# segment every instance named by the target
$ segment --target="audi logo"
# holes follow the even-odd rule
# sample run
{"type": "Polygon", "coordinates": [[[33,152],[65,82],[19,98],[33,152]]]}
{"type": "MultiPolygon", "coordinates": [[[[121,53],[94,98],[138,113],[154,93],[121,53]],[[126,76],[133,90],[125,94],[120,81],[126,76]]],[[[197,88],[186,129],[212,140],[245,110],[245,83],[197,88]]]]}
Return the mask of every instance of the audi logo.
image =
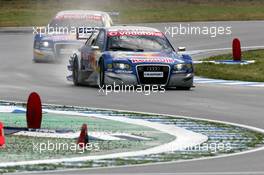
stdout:
{"type": "Polygon", "coordinates": [[[147,67],[147,69],[146,67],[147,71],[160,71],[160,67],[147,67]]]}

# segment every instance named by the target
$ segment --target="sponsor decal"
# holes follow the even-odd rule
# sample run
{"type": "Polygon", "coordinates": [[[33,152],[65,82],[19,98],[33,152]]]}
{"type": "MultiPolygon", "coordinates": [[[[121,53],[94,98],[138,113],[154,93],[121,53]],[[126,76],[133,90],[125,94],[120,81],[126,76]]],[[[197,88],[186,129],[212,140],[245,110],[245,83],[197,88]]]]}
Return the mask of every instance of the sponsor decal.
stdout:
{"type": "Polygon", "coordinates": [[[154,77],[155,78],[159,78],[163,77],[163,72],[144,72],[144,77],[146,78],[150,78],[154,77]]]}
{"type": "Polygon", "coordinates": [[[162,32],[158,32],[146,31],[128,30],[122,30],[117,31],[110,31],[106,34],[109,34],[107,35],[111,37],[112,36],[156,36],[161,37],[163,36],[162,32]]]}
{"type": "Polygon", "coordinates": [[[67,19],[79,19],[94,20],[102,20],[102,16],[98,15],[94,15],[80,14],[62,14],[64,15],[60,15],[56,16],[56,19],[60,20],[67,19]]]}
{"type": "MultiPolygon", "coordinates": [[[[114,71],[117,73],[128,74],[134,73],[133,72],[133,71],[119,70],[114,71]]],[[[112,72],[112,70],[107,70],[110,72],[112,72]]]]}
{"type": "Polygon", "coordinates": [[[76,36],[74,35],[59,35],[55,36],[47,37],[48,39],[52,39],[54,41],[69,40],[76,40],[76,36]]]}
{"type": "Polygon", "coordinates": [[[159,57],[166,58],[171,58],[166,56],[168,55],[160,53],[111,53],[111,55],[113,58],[113,60],[123,60],[125,58],[161,58],[159,57]]]}
{"type": "Polygon", "coordinates": [[[160,57],[163,55],[159,53],[127,53],[126,56],[131,57],[160,57]]]}
{"type": "Polygon", "coordinates": [[[170,58],[132,58],[130,59],[132,63],[142,63],[146,62],[157,63],[174,63],[174,59],[170,58]]]}

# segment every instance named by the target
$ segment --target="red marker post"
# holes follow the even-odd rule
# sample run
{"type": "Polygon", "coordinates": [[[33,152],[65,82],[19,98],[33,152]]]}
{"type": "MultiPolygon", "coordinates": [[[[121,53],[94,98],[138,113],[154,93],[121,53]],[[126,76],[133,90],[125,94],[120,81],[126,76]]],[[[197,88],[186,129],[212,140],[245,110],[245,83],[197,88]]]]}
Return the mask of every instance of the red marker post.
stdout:
{"type": "Polygon", "coordinates": [[[35,129],[39,129],[41,128],[42,116],[42,106],[40,96],[35,92],[34,92],[30,94],[27,103],[27,113],[26,111],[27,127],[30,128],[35,129]]]}
{"type": "Polygon", "coordinates": [[[233,57],[233,61],[241,61],[242,56],[241,51],[241,47],[240,40],[237,38],[236,37],[233,41],[232,45],[233,57]]]}
{"type": "Polygon", "coordinates": [[[83,148],[85,146],[89,143],[88,134],[88,129],[87,124],[83,124],[82,126],[80,135],[78,139],[77,143],[79,146],[79,147],[83,148]]]}
{"type": "Polygon", "coordinates": [[[4,148],[5,146],[5,140],[4,131],[4,127],[3,123],[0,122],[0,148],[4,148]]]}

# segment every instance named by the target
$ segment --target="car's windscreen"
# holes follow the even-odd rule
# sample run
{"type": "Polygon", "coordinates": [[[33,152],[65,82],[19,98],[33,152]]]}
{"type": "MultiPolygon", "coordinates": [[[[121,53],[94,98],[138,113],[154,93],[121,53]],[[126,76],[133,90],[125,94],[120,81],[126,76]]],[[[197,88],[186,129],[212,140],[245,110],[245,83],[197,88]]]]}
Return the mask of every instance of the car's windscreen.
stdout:
{"type": "Polygon", "coordinates": [[[82,19],[53,19],[49,25],[51,26],[49,27],[68,27],[66,28],[70,29],[78,27],[103,27],[104,25],[103,21],[101,20],[82,19]]]}
{"type": "Polygon", "coordinates": [[[163,36],[158,36],[138,35],[122,35],[124,36],[118,35],[114,36],[108,36],[108,49],[106,50],[113,51],[132,51],[145,52],[149,52],[154,51],[152,52],[161,51],[169,52],[173,51],[173,49],[166,38],[163,36]]]}

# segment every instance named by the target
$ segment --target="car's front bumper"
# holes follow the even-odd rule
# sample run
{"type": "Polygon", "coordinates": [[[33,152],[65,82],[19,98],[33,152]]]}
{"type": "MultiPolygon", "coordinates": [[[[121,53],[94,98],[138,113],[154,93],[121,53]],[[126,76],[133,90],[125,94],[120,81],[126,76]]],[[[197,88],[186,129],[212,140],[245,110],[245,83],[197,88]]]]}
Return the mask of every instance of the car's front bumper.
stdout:
{"type": "Polygon", "coordinates": [[[33,54],[33,61],[42,62],[46,62],[55,61],[55,53],[52,51],[48,50],[44,50],[34,49],[33,54]]]}
{"type": "MultiPolygon", "coordinates": [[[[133,74],[123,73],[105,72],[105,84],[110,85],[136,85],[140,84],[138,80],[138,79],[137,75],[133,74]]],[[[168,76],[168,80],[167,84],[164,84],[165,86],[170,87],[192,87],[193,85],[193,80],[194,74],[192,73],[181,73],[177,74],[170,74],[169,78],[168,76]]]]}
{"type": "Polygon", "coordinates": [[[105,75],[105,84],[110,85],[137,85],[138,83],[138,81],[136,75],[133,74],[121,73],[106,72],[105,75]]]}
{"type": "Polygon", "coordinates": [[[183,73],[179,74],[171,74],[170,77],[169,81],[167,85],[169,87],[192,87],[193,85],[193,81],[194,75],[193,73],[189,73],[185,74],[186,73],[183,73]]]}

